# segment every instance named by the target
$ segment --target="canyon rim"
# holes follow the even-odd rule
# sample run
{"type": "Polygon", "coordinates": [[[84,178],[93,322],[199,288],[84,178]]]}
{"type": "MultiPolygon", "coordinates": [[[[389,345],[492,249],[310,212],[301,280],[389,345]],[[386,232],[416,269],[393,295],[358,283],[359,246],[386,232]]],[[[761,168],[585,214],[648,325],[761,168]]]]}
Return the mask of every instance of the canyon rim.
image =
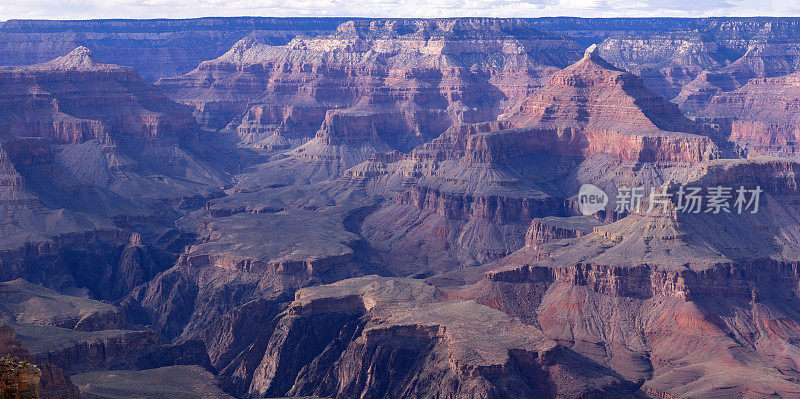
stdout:
{"type": "Polygon", "coordinates": [[[381,15],[130,19],[23,19],[7,17],[0,9],[0,128],[0,397],[7,398],[639,398],[800,398],[800,44],[800,18],[790,16],[628,17],[385,17],[381,15]]]}

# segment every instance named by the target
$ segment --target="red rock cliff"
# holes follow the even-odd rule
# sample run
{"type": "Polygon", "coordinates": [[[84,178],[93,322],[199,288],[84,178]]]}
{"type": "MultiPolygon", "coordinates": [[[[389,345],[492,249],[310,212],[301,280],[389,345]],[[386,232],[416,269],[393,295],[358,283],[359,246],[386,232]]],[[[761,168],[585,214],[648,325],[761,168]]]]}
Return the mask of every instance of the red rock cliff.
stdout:
{"type": "Polygon", "coordinates": [[[188,109],[170,101],[153,85],[141,79],[133,68],[100,63],[93,59],[88,49],[80,47],[66,55],[46,63],[20,67],[3,67],[0,71],[0,124],[3,128],[3,138],[26,136],[42,137],[57,143],[77,143],[89,140],[122,135],[128,135],[141,138],[190,138],[195,134],[196,126],[188,109]]]}

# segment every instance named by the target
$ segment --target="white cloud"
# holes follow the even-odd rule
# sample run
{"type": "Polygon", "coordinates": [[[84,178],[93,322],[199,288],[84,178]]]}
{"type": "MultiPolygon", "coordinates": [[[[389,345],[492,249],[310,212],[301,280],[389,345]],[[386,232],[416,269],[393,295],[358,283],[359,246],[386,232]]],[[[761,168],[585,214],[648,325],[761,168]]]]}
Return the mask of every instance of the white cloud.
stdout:
{"type": "Polygon", "coordinates": [[[750,16],[755,15],[800,16],[800,4],[792,0],[551,0],[382,0],[375,1],[361,0],[352,1],[336,0],[117,0],[0,0],[0,20],[20,18],[55,19],[126,18],[185,18],[209,16],[314,16],[412,17],[490,16],[497,17],[581,16],[586,17],[629,16],[682,16],[687,17],[710,16],[750,16]]]}

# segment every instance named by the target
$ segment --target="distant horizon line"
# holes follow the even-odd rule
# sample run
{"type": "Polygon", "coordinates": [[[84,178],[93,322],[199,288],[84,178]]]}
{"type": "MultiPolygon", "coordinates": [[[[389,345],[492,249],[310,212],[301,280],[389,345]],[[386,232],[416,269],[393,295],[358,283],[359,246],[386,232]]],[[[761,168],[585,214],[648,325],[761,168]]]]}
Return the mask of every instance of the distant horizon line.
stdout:
{"type": "Polygon", "coordinates": [[[271,19],[353,19],[376,20],[410,20],[414,19],[425,20],[482,19],[568,19],[601,20],[637,19],[646,20],[691,20],[714,19],[800,19],[800,15],[779,16],[773,15],[729,16],[722,15],[712,16],[699,16],[695,17],[683,16],[614,16],[592,17],[563,15],[549,16],[517,16],[509,17],[485,16],[412,17],[333,16],[329,15],[309,16],[273,16],[251,15],[233,16],[171,17],[143,18],[127,18],[121,17],[99,18],[67,18],[63,19],[53,18],[18,18],[0,19],[0,22],[19,21],[70,22],[79,22],[94,21],[98,22],[109,21],[181,21],[205,19],[244,19],[248,18],[271,19]]]}

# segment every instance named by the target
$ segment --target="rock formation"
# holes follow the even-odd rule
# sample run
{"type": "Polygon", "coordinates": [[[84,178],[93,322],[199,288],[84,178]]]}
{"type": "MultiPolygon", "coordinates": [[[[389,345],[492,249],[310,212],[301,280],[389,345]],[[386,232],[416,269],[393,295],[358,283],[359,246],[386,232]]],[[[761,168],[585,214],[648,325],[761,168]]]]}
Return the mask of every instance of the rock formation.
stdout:
{"type": "Polygon", "coordinates": [[[796,264],[797,243],[794,232],[797,221],[793,206],[796,190],[791,172],[798,164],[774,159],[758,161],[718,161],[702,169],[688,185],[743,184],[756,182],[764,187],[768,198],[758,214],[728,214],[724,216],[675,212],[632,214],[614,223],[595,227],[591,233],[544,244],[545,250],[528,246],[498,263],[499,269],[486,274],[485,279],[455,296],[472,298],[542,326],[546,335],[609,367],[632,380],[647,380],[641,389],[650,395],[673,396],[711,395],[728,390],[732,382],[737,396],[773,392],[786,396],[796,395],[797,387],[790,377],[782,377],[792,362],[778,348],[797,331],[791,326],[779,333],[767,332],[774,323],[797,325],[783,307],[797,281],[796,264]],[[701,372],[692,377],[680,376],[685,364],[703,364],[701,372]],[[708,353],[689,350],[702,341],[708,353]],[[749,374],[747,385],[733,382],[749,374]],[[578,305],[581,314],[566,310],[578,305]],[[520,307],[523,298],[530,306],[520,307]],[[634,328],[634,320],[644,323],[634,328]],[[748,358],[746,362],[731,360],[748,358]]]}
{"type": "Polygon", "coordinates": [[[5,22],[0,36],[29,41],[15,57],[32,59],[31,48],[43,53],[44,30],[78,29],[63,43],[83,42],[102,60],[142,65],[129,51],[152,39],[143,57],[197,38],[199,48],[153,58],[142,76],[162,78],[154,85],[142,80],[134,69],[98,62],[85,47],[49,62],[0,69],[0,217],[0,321],[0,347],[41,370],[42,396],[73,397],[77,384],[86,396],[387,397],[797,397],[798,389],[800,218],[796,152],[797,21],[779,18],[641,19],[491,19],[487,18],[343,20],[233,18],[199,20],[191,32],[174,33],[188,21],[5,22]],[[731,187],[730,211],[687,213],[674,190],[731,187]],[[596,213],[583,216],[581,197],[587,183],[604,192],[610,201],[596,213]],[[759,190],[758,212],[736,212],[736,189],[759,190]],[[632,186],[644,191],[642,209],[615,207],[632,186]],[[662,188],[672,193],[665,201],[646,195],[662,188]],[[131,46],[114,58],[105,53],[125,42],[131,46]],[[190,72],[187,63],[198,56],[205,60],[190,72]]]}
{"type": "Polygon", "coordinates": [[[800,102],[800,73],[794,73],[780,77],[753,79],[740,88],[719,95],[712,98],[703,113],[705,117],[717,120],[727,120],[730,125],[730,139],[751,150],[772,153],[789,152],[785,155],[793,155],[798,141],[798,128],[797,119],[800,102]]]}
{"type": "Polygon", "coordinates": [[[170,137],[187,138],[195,132],[195,125],[188,111],[164,97],[154,86],[141,80],[134,69],[101,63],[92,58],[90,49],[79,47],[68,54],[45,63],[26,66],[0,69],[0,84],[3,88],[3,96],[0,100],[0,107],[5,110],[0,124],[6,137],[43,137],[54,143],[79,143],[94,139],[105,139],[110,136],[127,135],[143,138],[170,137]]]}
{"type": "Polygon", "coordinates": [[[41,372],[39,369],[29,363],[7,355],[0,362],[0,391],[6,397],[14,398],[37,399],[40,397],[39,388],[39,383],[41,372]]]}
{"type": "Polygon", "coordinates": [[[140,20],[120,19],[112,21],[102,20],[10,20],[0,23],[0,65],[11,66],[26,65],[44,62],[68,53],[78,46],[84,46],[92,50],[99,58],[115,64],[133,67],[147,80],[153,82],[162,77],[177,76],[191,71],[202,61],[214,58],[225,52],[237,41],[248,35],[257,34],[273,45],[284,44],[297,35],[315,35],[332,32],[344,20],[340,18],[270,18],[247,17],[243,18],[161,19],[140,20]]]}
{"type": "MultiPolygon", "coordinates": [[[[695,125],[680,113],[678,108],[647,88],[639,77],[618,69],[601,58],[597,46],[591,46],[582,60],[551,76],[548,85],[523,101],[520,109],[507,118],[516,126],[532,127],[543,130],[553,130],[557,131],[556,146],[560,140],[573,140],[562,145],[566,151],[582,150],[585,157],[600,153],[609,153],[623,161],[631,160],[643,162],[697,162],[718,157],[713,141],[705,137],[680,136],[673,133],[700,133],[702,128],[695,125]]],[[[509,153],[500,148],[499,153],[509,153]]],[[[561,150],[557,147],[550,150],[561,150]]]]}
{"type": "Polygon", "coordinates": [[[533,218],[549,216],[568,216],[575,210],[568,204],[569,174],[581,172],[583,159],[595,159],[609,169],[631,168],[625,165],[685,166],[719,157],[720,151],[710,131],[684,117],[677,107],[646,88],[640,78],[613,66],[599,56],[597,47],[591,46],[580,61],[551,75],[548,84],[524,99],[518,108],[500,117],[502,121],[455,126],[438,138],[412,152],[411,158],[420,162],[440,159],[434,171],[417,179],[411,187],[397,197],[396,203],[377,212],[366,221],[364,234],[377,248],[414,256],[399,261],[428,264],[423,256],[435,252],[434,267],[451,267],[454,262],[465,264],[483,263],[522,246],[524,234],[533,218]],[[397,222],[386,225],[386,219],[397,222]]]}
{"type": "Polygon", "coordinates": [[[755,18],[728,19],[712,18],[676,21],[665,30],[653,29],[647,32],[626,32],[608,37],[601,44],[603,56],[617,66],[622,67],[643,77],[648,87],[670,99],[674,99],[687,111],[700,107],[715,93],[731,90],[746,83],[748,79],[759,77],[772,77],[797,71],[798,65],[798,51],[797,33],[800,28],[796,21],[789,19],[755,18]]]}
{"type": "Polygon", "coordinates": [[[22,279],[18,279],[0,284],[0,301],[6,304],[0,318],[19,323],[58,327],[81,331],[93,331],[122,328],[125,324],[124,315],[119,309],[111,305],[90,300],[61,294],[43,287],[32,284],[22,279]],[[60,309],[53,309],[53,303],[60,303],[60,309]]]}
{"type": "MultiPolygon", "coordinates": [[[[157,204],[166,201],[182,202],[185,197],[210,196],[223,184],[223,174],[208,165],[202,154],[207,144],[197,136],[198,128],[187,108],[168,99],[153,85],[142,80],[134,69],[102,63],[93,58],[89,49],[79,47],[67,55],[48,62],[26,66],[0,68],[0,83],[5,89],[0,96],[0,124],[3,128],[0,144],[0,161],[3,177],[1,209],[5,219],[0,236],[4,279],[27,278],[60,289],[74,286],[87,287],[99,298],[116,299],[169,266],[153,264],[171,256],[140,242],[119,253],[132,236],[143,236],[138,232],[128,230],[138,217],[158,221],[157,204]]],[[[147,239],[158,239],[166,229],[151,225],[143,229],[147,239]]]]}
{"type": "Polygon", "coordinates": [[[213,374],[197,366],[169,366],[147,370],[123,370],[99,371],[83,373],[72,376],[73,381],[80,387],[83,397],[100,397],[114,395],[129,397],[155,397],[167,395],[174,397],[199,397],[213,399],[228,399],[233,398],[215,386],[216,380],[213,374]]]}
{"type": "Polygon", "coordinates": [[[546,256],[542,248],[549,242],[563,239],[580,237],[592,232],[594,228],[601,224],[599,220],[590,216],[574,216],[565,218],[549,217],[533,219],[525,236],[525,248],[531,248],[534,253],[534,258],[531,260],[538,260],[546,256]]]}
{"type": "Polygon", "coordinates": [[[0,353],[3,357],[2,364],[2,391],[4,396],[24,398],[34,398],[71,399],[80,397],[78,389],[70,380],[69,376],[65,375],[62,369],[50,363],[44,362],[37,362],[22,345],[20,341],[11,329],[4,325],[0,325],[0,353]],[[32,362],[39,365],[35,367],[32,362]]]}
{"type": "Polygon", "coordinates": [[[542,337],[536,328],[522,324],[503,313],[468,301],[438,301],[435,289],[419,281],[366,277],[300,291],[274,328],[270,342],[250,385],[250,393],[258,395],[317,395],[335,397],[377,395],[430,397],[493,396],[503,391],[518,396],[582,397],[602,393],[623,397],[632,395],[634,388],[606,369],[585,363],[580,356],[542,337]]]}
{"type": "Polygon", "coordinates": [[[564,38],[535,30],[520,20],[455,19],[451,20],[407,20],[351,21],[340,25],[334,34],[311,38],[297,38],[283,46],[270,46],[252,38],[243,39],[221,57],[201,64],[195,71],[178,78],[160,80],[159,85],[173,99],[193,106],[198,120],[206,127],[235,129],[246,144],[269,149],[290,148],[309,140],[280,164],[313,181],[342,175],[345,170],[369,158],[372,154],[393,149],[407,151],[439,135],[454,123],[468,123],[494,119],[500,109],[517,101],[542,82],[548,73],[571,62],[577,53],[575,44],[564,38]]]}

